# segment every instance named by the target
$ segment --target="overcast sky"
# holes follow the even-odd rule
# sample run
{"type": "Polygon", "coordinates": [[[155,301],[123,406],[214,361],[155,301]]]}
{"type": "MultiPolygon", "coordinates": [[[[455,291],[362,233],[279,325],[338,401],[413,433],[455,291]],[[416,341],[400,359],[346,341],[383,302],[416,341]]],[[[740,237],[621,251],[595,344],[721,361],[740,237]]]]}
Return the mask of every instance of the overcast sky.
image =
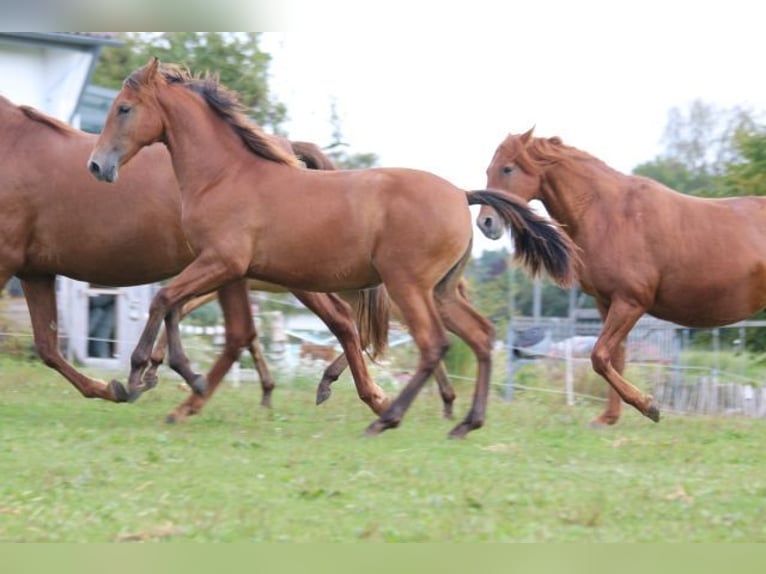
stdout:
{"type": "Polygon", "coordinates": [[[619,2],[539,0],[525,3],[509,2],[476,3],[477,11],[442,13],[431,11],[440,4],[411,2],[407,18],[396,12],[402,5],[370,14],[364,29],[323,26],[310,10],[289,16],[289,32],[265,34],[262,47],[273,54],[270,87],[288,107],[291,120],[287,126],[291,137],[326,144],[331,141],[330,108],[335,100],[344,139],[352,145],[350,152],[375,152],[384,166],[407,166],[431,171],[466,189],[482,188],[485,183],[485,170],[495,149],[508,132],[522,132],[535,124],[537,136],[558,136],[625,172],[657,155],[669,110],[675,105],[684,108],[696,98],[724,106],[743,105],[766,111],[766,77],[764,70],[764,13],[758,3],[736,0],[709,2],[619,2]]]}

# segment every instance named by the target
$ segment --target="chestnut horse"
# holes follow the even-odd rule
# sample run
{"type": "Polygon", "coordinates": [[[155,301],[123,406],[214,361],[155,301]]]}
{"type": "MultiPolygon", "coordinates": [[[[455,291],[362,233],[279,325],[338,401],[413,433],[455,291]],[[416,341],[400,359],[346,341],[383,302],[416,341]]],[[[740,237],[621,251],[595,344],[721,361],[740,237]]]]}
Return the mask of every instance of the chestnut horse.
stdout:
{"type": "MultiPolygon", "coordinates": [[[[0,96],[0,171],[3,175],[0,198],[0,285],[16,274],[21,281],[31,318],[36,348],[43,361],[67,379],[85,397],[121,402],[129,397],[119,382],[106,383],[78,372],[59,352],[55,282],[56,274],[108,286],[125,286],[161,281],[176,275],[195,257],[182,231],[180,195],[166,148],[160,145],[143,150],[115,190],[95,181],[80,167],[94,146],[97,136],[81,132],[32,108],[15,105],[0,96]]],[[[214,389],[244,346],[249,346],[257,365],[259,353],[245,282],[236,281],[218,290],[227,330],[223,354],[207,375],[208,389],[214,389]]],[[[325,294],[295,293],[344,336],[355,328],[345,304],[325,294]]],[[[389,400],[371,379],[357,381],[359,392],[375,412],[381,412],[389,400]]],[[[169,362],[192,385],[201,378],[190,370],[177,337],[170,337],[174,345],[169,362]]],[[[172,421],[200,411],[210,392],[204,397],[193,394],[169,416],[172,421]]],[[[262,403],[268,407],[274,383],[270,376],[262,377],[262,403]]],[[[283,287],[253,280],[248,287],[272,291],[285,291],[283,287]]],[[[367,316],[365,323],[374,326],[378,318],[367,316]]],[[[157,379],[148,379],[144,384],[150,387],[157,379]]],[[[352,351],[362,359],[359,347],[352,351]]]]}
{"type": "MultiPolygon", "coordinates": [[[[593,369],[610,384],[606,410],[593,422],[594,426],[617,423],[621,410],[621,399],[655,422],[659,420],[659,409],[650,395],[645,396],[622,375],[625,364],[624,339],[644,313],[685,326],[697,328],[721,326],[744,319],[766,306],[766,197],[734,197],[722,199],[704,199],[681,194],[649,178],[622,174],[584,151],[563,144],[560,138],[532,138],[532,130],[520,135],[509,135],[498,147],[487,170],[487,186],[530,200],[537,197],[582,251],[578,277],[582,290],[594,297],[604,325],[591,355],[593,369]]],[[[498,216],[482,208],[476,222],[486,235],[495,239],[504,233],[498,216]]]]}
{"type": "MultiPolygon", "coordinates": [[[[107,114],[106,124],[87,165],[93,175],[102,180],[115,181],[119,170],[142,148],[160,140],[168,146],[181,193],[184,232],[197,257],[154,297],[144,331],[132,355],[128,386],[131,393],[138,388],[161,324],[185,301],[242,277],[252,277],[298,289],[327,292],[365,289],[383,283],[392,301],[397,305],[421,354],[415,374],[390,406],[366,430],[371,435],[399,425],[405,413],[449,346],[445,326],[465,341],[477,357],[478,371],[472,405],[465,419],[449,433],[457,439],[484,424],[488,394],[494,329],[457,291],[457,284],[470,253],[472,232],[469,204],[491,203],[513,228],[519,256],[534,273],[543,267],[556,279],[564,283],[572,277],[572,246],[566,235],[518,201],[495,192],[467,192],[430,173],[407,169],[376,169],[324,171],[297,169],[295,158],[278,149],[260,129],[248,121],[234,94],[219,84],[215,77],[195,78],[173,65],[161,68],[156,58],[127,78],[107,114]]],[[[366,372],[365,363],[346,353],[352,372],[366,372]]]]}
{"type": "MultiPolygon", "coordinates": [[[[361,334],[363,348],[371,348],[371,358],[375,358],[384,352],[387,345],[387,325],[382,324],[388,316],[388,311],[370,307],[388,304],[388,299],[384,289],[381,285],[371,295],[369,290],[347,292],[342,294],[342,298],[352,306],[361,334]]],[[[278,143],[298,157],[308,169],[334,170],[336,167],[330,158],[314,143],[302,141],[290,141],[283,138],[276,138],[278,143]]],[[[348,366],[345,354],[341,353],[326,367],[316,392],[316,405],[322,404],[331,397],[331,386],[348,366]]],[[[449,381],[444,363],[440,361],[434,371],[434,375],[442,402],[443,416],[448,419],[453,419],[453,405],[456,395],[449,381]]],[[[156,371],[164,360],[167,342],[164,329],[153,350],[151,357],[151,364],[142,378],[156,384],[156,371]]],[[[251,345],[251,352],[260,380],[274,386],[262,351],[256,336],[251,345]]],[[[212,293],[195,298],[184,305],[181,312],[181,317],[202,306],[216,299],[216,294],[212,293]]],[[[250,289],[265,290],[273,292],[287,291],[282,287],[256,280],[249,280],[250,289]]],[[[458,286],[461,297],[466,297],[464,282],[462,278],[458,286]]],[[[395,306],[392,310],[395,317],[402,317],[395,306]]]]}

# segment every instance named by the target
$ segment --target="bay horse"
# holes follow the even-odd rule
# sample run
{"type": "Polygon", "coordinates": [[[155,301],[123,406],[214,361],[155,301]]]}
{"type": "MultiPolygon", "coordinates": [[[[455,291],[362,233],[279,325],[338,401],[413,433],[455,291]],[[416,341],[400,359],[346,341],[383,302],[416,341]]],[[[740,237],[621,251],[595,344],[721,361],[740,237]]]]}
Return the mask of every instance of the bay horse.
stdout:
{"type": "Polygon", "coordinates": [[[490,191],[467,192],[428,172],[399,168],[326,171],[298,169],[295,158],[275,146],[259,128],[247,119],[236,95],[220,84],[215,76],[194,77],[174,65],[160,67],[156,58],[128,76],[110,109],[87,166],[97,179],[115,182],[121,168],[146,146],[162,141],[168,148],[181,193],[183,231],[197,257],[154,297],[143,333],[131,357],[128,391],[138,388],[158,331],[185,301],[243,277],[253,277],[296,289],[330,292],[365,289],[382,283],[401,312],[421,355],[417,369],[401,393],[365,431],[369,436],[399,425],[409,406],[448,348],[447,329],[461,337],[475,353],[478,367],[472,406],[464,420],[450,431],[450,437],[461,438],[484,423],[489,387],[493,326],[457,293],[457,284],[470,253],[473,232],[468,205],[491,203],[513,229],[519,257],[533,274],[544,269],[563,284],[572,278],[572,246],[567,236],[518,200],[490,191]]]}
{"type": "MultiPolygon", "coordinates": [[[[591,423],[595,426],[616,424],[620,416],[622,399],[656,423],[661,415],[652,395],[644,395],[622,375],[625,365],[625,338],[644,313],[688,327],[705,328],[720,326],[742,320],[766,306],[766,197],[706,199],[681,194],[649,178],[621,173],[586,152],[564,144],[560,138],[533,137],[531,130],[519,135],[508,135],[496,150],[487,170],[487,186],[529,200],[540,199],[551,216],[559,223],[580,249],[581,256],[577,274],[582,290],[594,297],[604,325],[591,354],[592,368],[610,384],[606,410],[591,423]]],[[[496,238],[503,234],[502,222],[493,212],[482,208],[476,222],[487,237],[496,238]]]]}
{"type": "MultiPolygon", "coordinates": [[[[57,274],[106,286],[125,286],[157,282],[178,274],[195,256],[182,231],[180,195],[167,151],[163,145],[152,146],[141,152],[116,189],[107,189],[79,167],[86,161],[96,141],[96,135],[87,134],[27,106],[17,106],[0,95],[0,206],[0,284],[4,285],[13,274],[19,277],[28,306],[36,349],[42,360],[69,381],[85,397],[123,403],[130,397],[119,381],[107,383],[81,373],[59,353],[55,278],[57,274]]],[[[218,290],[227,332],[222,353],[207,375],[205,396],[193,393],[168,416],[170,421],[181,419],[200,410],[244,346],[249,348],[256,364],[265,367],[254,328],[246,289],[285,291],[283,287],[255,280],[231,282],[218,290]]],[[[351,352],[361,361],[360,337],[370,340],[373,350],[380,344],[374,333],[357,335],[348,306],[334,296],[295,292],[298,296],[342,337],[350,337],[351,352]]],[[[370,378],[355,380],[358,393],[374,412],[381,412],[389,402],[384,392],[370,378]]],[[[176,336],[171,338],[170,363],[191,386],[199,384],[200,376],[192,371],[176,336]]],[[[267,370],[261,372],[262,404],[269,407],[274,383],[267,370]]],[[[372,328],[383,319],[367,314],[364,323],[372,328]]],[[[157,377],[144,380],[144,388],[151,388],[157,377]]],[[[374,312],[371,304],[362,314],[374,312]]],[[[379,296],[371,291],[369,296],[376,301],[379,296]]]]}

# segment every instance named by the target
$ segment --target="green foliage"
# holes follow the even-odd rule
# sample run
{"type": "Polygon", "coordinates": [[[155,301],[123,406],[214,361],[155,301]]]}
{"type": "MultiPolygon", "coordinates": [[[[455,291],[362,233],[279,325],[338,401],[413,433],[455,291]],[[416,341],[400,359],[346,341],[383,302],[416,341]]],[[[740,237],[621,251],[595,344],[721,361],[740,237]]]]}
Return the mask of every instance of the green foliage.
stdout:
{"type": "Polygon", "coordinates": [[[733,142],[741,157],[740,161],[728,164],[723,180],[726,186],[733,195],[766,195],[766,126],[760,126],[751,132],[741,131],[735,134],[733,142]]]}
{"type": "Polygon", "coordinates": [[[152,57],[158,57],[161,61],[186,66],[193,73],[217,72],[223,84],[239,93],[242,103],[249,108],[254,119],[261,126],[267,126],[278,133],[287,113],[285,106],[274,99],[268,90],[268,67],[272,57],[259,48],[259,33],[251,32],[229,33],[215,32],[165,32],[161,33],[125,33],[122,37],[126,46],[104,48],[94,72],[93,83],[118,90],[129,73],[145,64],[152,57]]]}
{"type": "Polygon", "coordinates": [[[677,191],[697,196],[716,197],[735,195],[735,191],[728,186],[724,176],[732,163],[740,163],[743,158],[743,149],[737,142],[739,134],[752,132],[756,125],[756,116],[753,111],[739,106],[724,108],[699,100],[694,100],[685,111],[676,106],[670,110],[663,138],[665,149],[656,159],[640,164],[632,172],[655,179],[677,191]]]}
{"type": "Polygon", "coordinates": [[[184,322],[192,325],[211,326],[222,324],[223,320],[222,312],[217,301],[213,301],[202,306],[194,310],[187,316],[183,319],[184,322]]]}
{"type": "MultiPolygon", "coordinates": [[[[492,321],[498,333],[505,333],[510,315],[510,289],[513,284],[513,300],[514,312],[520,316],[533,316],[534,280],[513,263],[514,267],[509,271],[509,252],[504,248],[499,250],[484,250],[479,257],[472,258],[467,265],[465,276],[469,284],[469,297],[481,313],[492,321]]],[[[569,293],[546,279],[541,279],[541,315],[548,317],[566,317],[569,313],[569,293]]]]}
{"type": "Polygon", "coordinates": [[[690,171],[684,163],[677,159],[659,157],[654,160],[640,164],[632,171],[636,175],[641,175],[662,183],[672,189],[679,192],[694,195],[699,195],[710,187],[712,180],[708,174],[690,171]]]}

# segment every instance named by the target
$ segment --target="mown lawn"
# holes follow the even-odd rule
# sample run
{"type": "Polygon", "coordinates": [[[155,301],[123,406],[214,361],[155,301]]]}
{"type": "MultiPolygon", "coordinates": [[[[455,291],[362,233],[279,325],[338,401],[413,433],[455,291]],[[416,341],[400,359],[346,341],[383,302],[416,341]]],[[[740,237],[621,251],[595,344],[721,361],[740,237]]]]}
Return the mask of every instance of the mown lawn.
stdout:
{"type": "MultiPolygon", "coordinates": [[[[370,439],[361,435],[373,417],[344,378],[338,382],[332,400],[316,408],[312,385],[304,380],[278,386],[271,412],[258,407],[259,391],[254,385],[225,386],[201,415],[181,425],[167,426],[162,419],[186,394],[167,374],[159,387],[129,406],[82,399],[65,381],[39,363],[0,358],[0,541],[112,542],[117,541],[584,541],[766,541],[766,420],[667,416],[657,425],[628,410],[618,426],[604,431],[589,430],[587,423],[601,405],[564,406],[559,398],[521,391],[510,404],[493,395],[486,426],[460,442],[445,439],[453,423],[441,419],[439,397],[430,385],[415,403],[401,427],[370,439]]],[[[459,382],[456,414],[465,414],[472,388],[459,382]]]]}

